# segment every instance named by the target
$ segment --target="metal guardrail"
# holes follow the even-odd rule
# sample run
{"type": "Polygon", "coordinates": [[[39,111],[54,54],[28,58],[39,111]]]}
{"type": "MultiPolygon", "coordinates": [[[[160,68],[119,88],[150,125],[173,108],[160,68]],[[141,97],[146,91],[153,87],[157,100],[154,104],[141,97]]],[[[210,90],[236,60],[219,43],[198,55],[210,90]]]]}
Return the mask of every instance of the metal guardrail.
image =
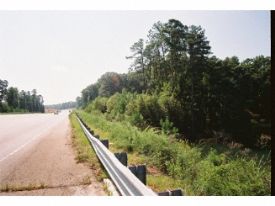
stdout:
{"type": "Polygon", "coordinates": [[[83,124],[79,118],[77,117],[78,120],[82,128],[88,139],[91,143],[98,157],[103,165],[107,171],[112,180],[121,194],[121,195],[126,196],[156,196],[158,195],[140,181],[134,174],[117,159],[114,154],[107,149],[101,142],[101,141],[94,137],[83,124]]]}

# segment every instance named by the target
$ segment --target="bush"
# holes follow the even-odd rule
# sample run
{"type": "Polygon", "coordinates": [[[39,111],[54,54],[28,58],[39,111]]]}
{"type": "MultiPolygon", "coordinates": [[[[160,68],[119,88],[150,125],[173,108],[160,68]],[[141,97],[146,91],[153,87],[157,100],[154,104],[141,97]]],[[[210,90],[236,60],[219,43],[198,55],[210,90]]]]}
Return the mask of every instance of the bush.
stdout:
{"type": "Polygon", "coordinates": [[[142,128],[145,127],[144,120],[143,116],[138,112],[135,112],[131,114],[132,115],[127,118],[127,119],[131,124],[142,128]]]}
{"type": "Polygon", "coordinates": [[[181,104],[174,96],[169,94],[167,91],[163,91],[162,93],[161,91],[158,101],[159,106],[160,104],[161,109],[166,117],[168,118],[170,122],[172,122],[174,127],[178,129],[182,132],[184,133],[184,132],[188,131],[188,127],[190,120],[190,119],[187,112],[185,112],[185,111],[181,104]]]}
{"type": "Polygon", "coordinates": [[[122,93],[117,93],[110,97],[107,102],[106,104],[107,106],[107,112],[111,114],[114,117],[119,114],[124,114],[126,109],[127,104],[134,98],[134,94],[128,93],[124,90],[123,89],[122,93]]]}
{"type": "Polygon", "coordinates": [[[11,109],[8,105],[7,103],[1,103],[0,101],[0,112],[7,113],[5,112],[10,112],[11,110],[11,109]]]}
{"type": "Polygon", "coordinates": [[[166,146],[162,146],[160,147],[154,152],[153,157],[154,160],[156,164],[160,169],[162,171],[165,173],[168,173],[168,170],[169,166],[173,161],[176,155],[175,152],[177,151],[173,151],[172,148],[167,145],[166,146]]]}
{"type": "Polygon", "coordinates": [[[88,105],[85,109],[86,112],[91,112],[92,110],[96,110],[102,112],[100,113],[105,113],[107,111],[107,107],[106,105],[108,98],[104,97],[97,97],[95,100],[88,104],[88,105]]]}
{"type": "Polygon", "coordinates": [[[137,117],[141,117],[141,115],[144,121],[145,121],[147,125],[152,125],[150,126],[158,127],[160,126],[159,122],[162,117],[164,116],[160,106],[158,103],[158,97],[155,95],[153,95],[141,94],[136,96],[127,106],[126,110],[126,114],[130,116],[134,115],[137,117]]]}
{"type": "Polygon", "coordinates": [[[173,126],[173,122],[170,122],[167,116],[164,121],[162,118],[160,121],[160,125],[163,133],[166,134],[176,134],[178,131],[178,129],[174,127],[173,126]]]}
{"type": "Polygon", "coordinates": [[[213,165],[213,163],[206,160],[199,163],[200,171],[197,177],[193,183],[195,190],[199,191],[200,195],[205,195],[209,194],[214,195],[249,195],[253,194],[262,195],[266,195],[270,193],[269,183],[265,181],[264,177],[269,178],[270,176],[266,170],[260,171],[255,161],[239,158],[239,159],[228,161],[227,163],[221,164],[217,166],[213,165]]]}

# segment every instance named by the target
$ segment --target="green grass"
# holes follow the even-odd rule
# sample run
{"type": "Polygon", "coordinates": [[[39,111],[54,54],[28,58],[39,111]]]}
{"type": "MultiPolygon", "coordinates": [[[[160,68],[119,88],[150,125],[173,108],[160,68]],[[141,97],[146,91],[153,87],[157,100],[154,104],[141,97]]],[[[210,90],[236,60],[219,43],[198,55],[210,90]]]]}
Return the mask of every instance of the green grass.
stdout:
{"type": "MultiPolygon", "coordinates": [[[[174,178],[163,173],[157,168],[153,165],[151,159],[142,154],[128,150],[127,154],[128,160],[128,165],[131,165],[146,164],[147,168],[147,185],[155,191],[160,192],[164,191],[168,189],[174,189],[182,187],[183,185],[181,181],[174,178]]],[[[117,143],[110,140],[109,143],[109,150],[113,152],[113,153],[118,152],[123,152],[124,150],[123,146],[118,146],[117,143]]],[[[109,133],[102,130],[98,128],[92,127],[92,125],[88,124],[90,126],[93,128],[94,132],[101,137],[107,138],[109,133]]]]}
{"type": "MultiPolygon", "coordinates": [[[[128,161],[128,165],[134,165],[145,164],[147,169],[147,185],[151,188],[156,192],[160,192],[165,191],[168,189],[172,189],[181,188],[183,187],[183,182],[165,174],[158,169],[152,162],[150,158],[144,155],[134,151],[130,152],[127,152],[128,161]]],[[[115,146],[117,145],[111,141],[109,147],[110,151],[115,152],[124,152],[123,148],[119,148],[115,146]]],[[[105,132],[100,132],[98,129],[98,134],[102,134],[105,132]]],[[[101,135],[101,137],[105,137],[103,136],[101,135]]]]}
{"type": "MultiPolygon", "coordinates": [[[[179,188],[183,186],[181,181],[174,178],[163,173],[157,168],[153,165],[151,159],[142,154],[140,154],[136,152],[129,152],[129,150],[127,154],[128,158],[128,165],[146,164],[147,168],[147,185],[157,192],[161,192],[166,190],[170,188],[170,189],[174,189],[179,188]]],[[[115,141],[114,143],[111,139],[109,142],[109,150],[113,152],[123,152],[124,150],[123,146],[118,146],[115,141]]],[[[109,137],[109,133],[95,127],[88,123],[89,126],[91,126],[96,134],[100,136],[105,138],[109,137]]]]}
{"type": "MultiPolygon", "coordinates": [[[[70,115],[70,120],[72,128],[72,139],[73,145],[76,150],[76,161],[79,163],[83,163],[88,164],[90,168],[94,170],[96,175],[97,180],[101,181],[108,176],[106,172],[101,164],[87,138],[83,132],[81,127],[80,126],[75,114],[73,113],[71,114],[70,115]]],[[[87,179],[83,180],[86,184],[87,183],[89,178],[85,178],[87,179]]]]}
{"type": "Polygon", "coordinates": [[[207,144],[191,144],[185,141],[178,141],[165,135],[160,133],[152,128],[141,130],[131,125],[127,122],[115,122],[107,121],[104,115],[97,113],[87,113],[83,111],[77,111],[85,122],[102,138],[107,138],[110,142],[110,149],[113,151],[126,151],[128,154],[129,164],[146,163],[149,172],[148,179],[148,185],[157,191],[162,191],[168,189],[182,188],[186,195],[270,195],[271,179],[271,167],[270,158],[265,151],[259,157],[258,152],[248,152],[244,149],[236,148],[228,148],[223,146],[207,144]]]}

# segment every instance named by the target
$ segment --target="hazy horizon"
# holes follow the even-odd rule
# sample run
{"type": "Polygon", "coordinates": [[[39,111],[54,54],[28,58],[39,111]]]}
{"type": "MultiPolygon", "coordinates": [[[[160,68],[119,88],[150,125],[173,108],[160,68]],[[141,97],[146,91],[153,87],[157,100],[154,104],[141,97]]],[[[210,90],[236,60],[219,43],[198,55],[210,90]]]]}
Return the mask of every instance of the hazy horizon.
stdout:
{"type": "Polygon", "coordinates": [[[124,57],[130,55],[130,46],[140,38],[146,39],[147,34],[152,25],[158,21],[165,22],[172,18],[178,19],[187,25],[201,25],[204,29],[211,46],[213,55],[223,59],[228,56],[237,56],[242,60],[246,58],[252,58],[258,55],[270,56],[270,11],[0,11],[0,79],[7,79],[10,86],[14,86],[22,90],[30,90],[35,89],[44,96],[45,104],[55,104],[74,100],[86,86],[94,82],[104,73],[110,71],[121,73],[127,72],[131,62],[124,57]]]}

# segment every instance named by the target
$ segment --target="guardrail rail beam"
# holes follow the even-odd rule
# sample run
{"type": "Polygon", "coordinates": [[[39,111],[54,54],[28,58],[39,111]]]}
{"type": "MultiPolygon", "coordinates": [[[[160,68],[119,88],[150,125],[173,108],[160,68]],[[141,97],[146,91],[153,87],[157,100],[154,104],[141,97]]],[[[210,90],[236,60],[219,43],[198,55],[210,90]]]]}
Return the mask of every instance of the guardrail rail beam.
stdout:
{"type": "Polygon", "coordinates": [[[80,125],[88,139],[91,143],[99,159],[104,167],[108,173],[110,177],[116,186],[121,195],[126,196],[157,196],[157,194],[145,185],[126,167],[116,158],[114,154],[105,147],[100,140],[93,136],[84,125],[82,120],[80,120],[77,114],[77,118],[78,120],[80,125]]]}

